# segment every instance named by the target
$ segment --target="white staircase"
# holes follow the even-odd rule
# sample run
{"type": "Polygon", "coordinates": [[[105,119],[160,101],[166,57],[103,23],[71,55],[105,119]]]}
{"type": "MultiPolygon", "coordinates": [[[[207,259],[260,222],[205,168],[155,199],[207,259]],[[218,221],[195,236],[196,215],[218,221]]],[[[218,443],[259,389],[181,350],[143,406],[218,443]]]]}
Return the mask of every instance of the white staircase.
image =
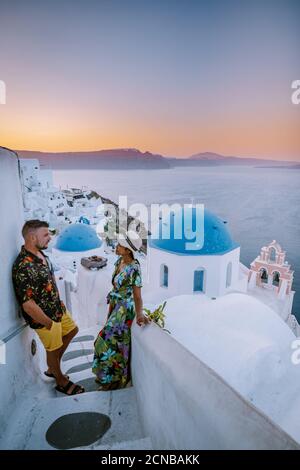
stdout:
{"type": "MultiPolygon", "coordinates": [[[[92,449],[97,450],[114,449],[151,450],[152,446],[150,438],[144,435],[138,414],[137,403],[134,387],[106,392],[98,392],[91,369],[94,354],[85,354],[93,349],[93,340],[83,341],[75,340],[69,347],[62,362],[62,370],[69,373],[72,382],[87,384],[86,393],[73,396],[67,396],[55,390],[55,381],[45,377],[41,371],[41,380],[38,389],[33,387],[20,398],[20,405],[12,416],[7,431],[0,441],[0,449],[35,449],[46,450],[55,449],[46,441],[46,432],[53,422],[65,415],[83,412],[96,412],[108,416],[111,422],[111,426],[99,440],[87,446],[73,447],[77,449],[92,449]],[[71,370],[80,366],[85,368],[72,374],[71,370]]],[[[79,333],[79,337],[88,334],[94,334],[93,328],[79,333]]]]}

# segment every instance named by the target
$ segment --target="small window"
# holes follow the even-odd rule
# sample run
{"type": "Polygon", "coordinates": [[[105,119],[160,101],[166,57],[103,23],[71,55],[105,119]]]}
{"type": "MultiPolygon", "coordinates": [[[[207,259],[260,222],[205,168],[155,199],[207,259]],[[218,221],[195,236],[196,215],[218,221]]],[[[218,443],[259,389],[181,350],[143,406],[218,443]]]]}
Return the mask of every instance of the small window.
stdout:
{"type": "Polygon", "coordinates": [[[260,272],[261,281],[264,283],[268,283],[268,275],[266,270],[264,269],[263,268],[260,272]]]}
{"type": "Polygon", "coordinates": [[[275,286],[279,286],[280,278],[280,273],[275,271],[273,274],[273,279],[272,284],[275,286]]]}
{"type": "Polygon", "coordinates": [[[269,261],[274,262],[276,261],[276,251],[274,247],[271,247],[269,251],[269,261]]]}
{"type": "Polygon", "coordinates": [[[168,266],[164,265],[161,265],[160,282],[161,287],[168,287],[168,266]]]}
{"type": "Polygon", "coordinates": [[[227,266],[226,279],[226,288],[230,287],[231,286],[232,274],[232,262],[229,262],[227,266]]]}

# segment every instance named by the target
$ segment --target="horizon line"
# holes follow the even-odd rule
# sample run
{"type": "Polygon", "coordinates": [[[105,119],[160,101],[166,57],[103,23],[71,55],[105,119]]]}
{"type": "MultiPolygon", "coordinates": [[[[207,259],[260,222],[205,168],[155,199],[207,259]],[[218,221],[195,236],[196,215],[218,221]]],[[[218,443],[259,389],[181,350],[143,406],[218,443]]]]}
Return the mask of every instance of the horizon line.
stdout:
{"type": "Polygon", "coordinates": [[[264,160],[269,161],[277,161],[286,163],[291,162],[296,162],[300,163],[300,156],[295,160],[292,158],[288,160],[284,159],[280,159],[272,157],[247,156],[235,155],[226,155],[212,151],[202,151],[184,156],[163,155],[162,153],[153,152],[149,150],[143,151],[135,147],[119,147],[115,148],[96,149],[90,150],[71,150],[53,151],[43,150],[21,149],[11,149],[12,151],[19,152],[29,152],[46,153],[56,155],[54,154],[83,153],[92,153],[110,151],[136,151],[142,154],[149,153],[153,155],[157,155],[167,159],[170,158],[185,160],[197,155],[206,154],[212,154],[226,158],[252,159],[264,160]]]}

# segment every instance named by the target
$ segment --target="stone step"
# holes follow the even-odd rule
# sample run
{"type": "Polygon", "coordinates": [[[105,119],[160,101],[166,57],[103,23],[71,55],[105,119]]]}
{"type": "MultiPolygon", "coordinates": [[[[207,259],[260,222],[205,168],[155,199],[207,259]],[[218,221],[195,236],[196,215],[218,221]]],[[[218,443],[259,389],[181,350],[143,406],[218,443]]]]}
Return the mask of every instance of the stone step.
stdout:
{"type": "MultiPolygon", "coordinates": [[[[53,424],[62,418],[76,413],[99,413],[110,419],[110,426],[99,440],[91,440],[87,447],[98,446],[105,448],[111,448],[115,445],[120,446],[126,442],[134,447],[134,442],[141,440],[140,445],[149,446],[145,442],[137,407],[137,402],[134,387],[106,392],[92,392],[69,397],[62,395],[57,398],[48,398],[40,399],[37,395],[22,401],[22,406],[11,417],[10,429],[7,430],[5,437],[1,443],[0,448],[9,449],[52,450],[56,447],[46,439],[46,435],[53,424]]],[[[76,448],[82,436],[86,439],[86,434],[82,432],[82,428],[76,424],[78,422],[75,415],[75,425],[70,424],[58,432],[59,445],[63,446],[65,437],[67,447],[76,432],[77,425],[79,435],[75,436],[76,448]]],[[[90,429],[89,422],[85,422],[86,430],[90,429]]]]}
{"type": "Polygon", "coordinates": [[[145,437],[143,438],[119,442],[109,445],[94,445],[86,447],[78,447],[72,450],[153,450],[152,442],[150,437],[145,437]]]}

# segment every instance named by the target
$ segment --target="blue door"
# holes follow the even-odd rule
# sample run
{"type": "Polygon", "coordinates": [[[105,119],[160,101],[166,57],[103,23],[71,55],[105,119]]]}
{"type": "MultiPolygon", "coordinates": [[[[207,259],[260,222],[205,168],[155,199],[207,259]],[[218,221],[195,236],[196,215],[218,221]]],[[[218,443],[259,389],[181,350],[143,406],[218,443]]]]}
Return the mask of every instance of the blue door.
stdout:
{"type": "Polygon", "coordinates": [[[161,267],[161,271],[160,276],[161,274],[160,285],[163,287],[168,287],[168,267],[166,265],[162,265],[161,267]]]}
{"type": "Polygon", "coordinates": [[[194,292],[203,292],[204,276],[204,270],[198,270],[194,271],[194,292]]]}

